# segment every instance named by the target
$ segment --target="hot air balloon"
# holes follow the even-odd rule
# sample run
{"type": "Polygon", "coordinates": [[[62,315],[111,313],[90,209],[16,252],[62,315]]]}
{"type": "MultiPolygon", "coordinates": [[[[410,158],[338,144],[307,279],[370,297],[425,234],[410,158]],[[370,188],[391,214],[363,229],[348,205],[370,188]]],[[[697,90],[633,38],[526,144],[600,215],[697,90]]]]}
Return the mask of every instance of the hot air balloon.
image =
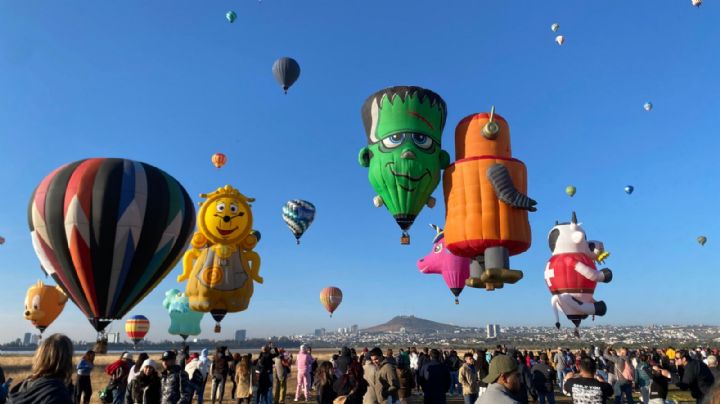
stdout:
{"type": "Polygon", "coordinates": [[[233,11],[228,11],[226,14],[226,18],[230,23],[234,23],[237,17],[237,14],[233,11]]]}
{"type": "Polygon", "coordinates": [[[708,239],[704,236],[701,236],[697,237],[697,242],[702,246],[704,246],[707,240],[708,239]]]}
{"type": "Polygon", "coordinates": [[[227,161],[227,156],[222,153],[216,153],[212,155],[211,160],[214,166],[219,169],[225,165],[227,161]]]}
{"type": "Polygon", "coordinates": [[[466,257],[458,257],[451,253],[444,245],[444,233],[442,229],[435,225],[430,226],[436,231],[436,235],[433,241],[433,248],[430,253],[417,262],[417,266],[421,273],[428,274],[441,274],[447,286],[455,297],[455,304],[459,304],[459,296],[462,291],[469,276],[469,271],[471,259],[466,257]]]}
{"type": "Polygon", "coordinates": [[[555,42],[559,45],[563,45],[565,39],[563,35],[558,35],[557,37],[556,35],[555,42]]]}
{"type": "Polygon", "coordinates": [[[646,102],[644,105],[644,110],[649,112],[650,111],[653,109],[653,104],[650,102],[646,102]]]}
{"type": "Polygon", "coordinates": [[[44,269],[56,282],[85,315],[99,334],[112,320],[121,318],[151,291],[174,267],[190,238],[195,213],[191,199],[180,183],[162,170],[147,164],[131,160],[111,158],[93,158],[68,164],[57,169],[47,176],[34,191],[28,209],[28,217],[34,249],[44,269]]]}
{"type": "Polygon", "coordinates": [[[125,326],[125,330],[127,335],[133,342],[135,346],[143,339],[149,330],[150,326],[150,322],[145,316],[141,315],[136,315],[131,317],[126,321],[125,326]]]}
{"type": "Polygon", "coordinates": [[[692,5],[695,7],[700,7],[702,4],[702,0],[692,0],[692,5]]]}
{"type": "Polygon", "coordinates": [[[26,294],[25,300],[24,315],[25,319],[30,321],[42,334],[46,328],[56,319],[63,310],[68,298],[61,288],[45,285],[42,281],[38,281],[37,283],[29,288],[26,294]]]}
{"type": "Polygon", "coordinates": [[[163,301],[163,307],[167,310],[171,320],[168,333],[172,335],[180,335],[185,342],[190,335],[194,336],[201,334],[201,329],[200,324],[203,317],[204,313],[191,310],[188,297],[178,289],[171,289],[165,293],[165,297],[163,301]]]}
{"type": "Polygon", "coordinates": [[[624,189],[624,191],[628,194],[632,194],[634,191],[634,187],[631,185],[627,185],[624,189]]]}
{"type": "Polygon", "coordinates": [[[450,157],[448,153],[441,149],[441,139],[447,113],[445,101],[437,94],[430,90],[413,86],[396,86],[381,90],[368,97],[362,107],[361,113],[367,137],[368,145],[359,152],[359,164],[369,169],[368,175],[370,183],[377,194],[372,201],[377,208],[385,205],[402,231],[401,244],[409,244],[410,240],[407,232],[424,206],[434,207],[435,200],[431,195],[439,183],[441,171],[449,165],[450,157]]]}
{"type": "Polygon", "coordinates": [[[320,297],[320,301],[325,308],[330,314],[331,318],[334,311],[335,311],[342,301],[342,292],[339,288],[335,287],[327,287],[321,290],[320,297]]]}
{"type": "Polygon", "coordinates": [[[527,195],[527,169],[523,162],[512,156],[509,126],[505,119],[495,114],[494,106],[489,113],[480,113],[467,116],[457,125],[455,132],[456,162],[444,171],[444,188],[446,211],[446,220],[444,232],[444,244],[453,254],[474,259],[466,285],[475,288],[484,288],[489,291],[502,287],[507,283],[514,284],[523,277],[522,271],[510,269],[510,256],[525,252],[531,246],[531,233],[528,212],[536,211],[536,202],[527,195]]]}
{"type": "Polygon", "coordinates": [[[565,192],[568,196],[573,197],[576,193],[576,187],[572,185],[570,185],[566,187],[565,192]]]}
{"type": "Polygon", "coordinates": [[[230,185],[226,186],[208,194],[200,194],[206,200],[202,202],[197,218],[198,232],[193,236],[190,247],[186,252],[183,259],[183,273],[178,278],[178,283],[187,280],[185,293],[189,299],[190,309],[201,312],[210,312],[216,321],[215,332],[221,332],[220,322],[228,312],[239,312],[247,309],[254,290],[253,282],[263,283],[263,279],[259,276],[260,264],[260,256],[253,250],[260,239],[260,234],[252,229],[253,217],[250,203],[254,202],[254,198],[248,198],[230,185]]]}
{"type": "Polygon", "coordinates": [[[552,255],[545,268],[544,277],[552,296],[551,301],[556,321],[555,326],[560,329],[559,311],[563,312],[568,319],[572,321],[575,326],[575,335],[579,337],[579,327],[582,320],[590,316],[602,316],[606,314],[607,308],[605,302],[595,300],[593,296],[597,282],[608,283],[612,280],[612,272],[606,268],[597,271],[595,262],[602,263],[609,253],[604,250],[603,242],[595,241],[588,241],[584,230],[578,222],[575,212],[573,212],[571,222],[563,224],[556,224],[549,233],[548,241],[552,255]]]}
{"type": "Polygon", "coordinates": [[[557,32],[560,26],[558,23],[553,23],[551,26],[552,33],[553,32],[557,32]]]}
{"type": "Polygon", "coordinates": [[[302,200],[295,199],[289,201],[283,206],[282,211],[283,219],[294,235],[298,246],[300,243],[300,238],[313,222],[315,216],[316,208],[312,203],[302,200]]]}
{"type": "Polygon", "coordinates": [[[300,67],[297,61],[288,57],[282,57],[274,62],[272,69],[273,74],[276,80],[282,87],[286,95],[288,90],[296,81],[299,77],[300,73],[300,67]]]}
{"type": "Polygon", "coordinates": [[[0,237],[0,245],[3,245],[5,242],[5,238],[1,236],[0,237]]]}

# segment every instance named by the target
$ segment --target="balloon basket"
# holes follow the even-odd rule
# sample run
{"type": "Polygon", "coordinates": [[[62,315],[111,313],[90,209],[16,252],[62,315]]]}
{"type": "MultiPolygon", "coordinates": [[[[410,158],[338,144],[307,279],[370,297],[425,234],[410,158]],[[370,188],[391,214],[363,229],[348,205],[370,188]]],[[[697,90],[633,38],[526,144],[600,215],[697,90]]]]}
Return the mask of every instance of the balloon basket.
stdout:
{"type": "Polygon", "coordinates": [[[454,301],[456,305],[459,305],[459,299],[457,298],[455,298],[455,301],[454,301]]]}
{"type": "Polygon", "coordinates": [[[400,242],[401,245],[409,245],[410,243],[410,238],[409,234],[405,233],[404,233],[401,235],[400,242]]]}
{"type": "Polygon", "coordinates": [[[220,333],[221,331],[221,327],[219,323],[217,323],[214,328],[214,333],[220,333]]]}

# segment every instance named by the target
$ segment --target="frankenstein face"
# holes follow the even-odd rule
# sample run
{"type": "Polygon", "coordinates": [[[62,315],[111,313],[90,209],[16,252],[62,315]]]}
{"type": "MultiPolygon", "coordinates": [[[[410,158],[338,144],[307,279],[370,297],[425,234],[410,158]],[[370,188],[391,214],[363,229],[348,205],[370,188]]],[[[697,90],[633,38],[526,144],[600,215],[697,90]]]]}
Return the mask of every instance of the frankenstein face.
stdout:
{"type": "Polygon", "coordinates": [[[441,136],[445,120],[445,105],[441,98],[434,93],[415,87],[396,87],[382,90],[370,97],[363,107],[363,116],[369,144],[360,152],[360,164],[369,168],[369,180],[375,190],[403,230],[408,229],[439,183],[441,170],[449,165],[449,155],[441,149],[441,136]]]}

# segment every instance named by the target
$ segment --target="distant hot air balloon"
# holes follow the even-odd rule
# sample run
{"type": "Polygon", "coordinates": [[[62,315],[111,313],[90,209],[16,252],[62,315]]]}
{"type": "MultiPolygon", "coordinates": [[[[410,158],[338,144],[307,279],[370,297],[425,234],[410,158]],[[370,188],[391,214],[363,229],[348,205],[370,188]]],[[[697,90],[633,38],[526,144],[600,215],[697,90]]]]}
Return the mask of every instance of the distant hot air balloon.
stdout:
{"type": "Polygon", "coordinates": [[[558,23],[553,23],[551,26],[552,33],[553,32],[557,32],[560,26],[558,23]]]}
{"type": "Polygon", "coordinates": [[[702,246],[704,246],[707,240],[708,239],[704,236],[701,236],[697,237],[697,242],[702,246]]]}
{"type": "Polygon", "coordinates": [[[288,201],[283,207],[282,212],[283,219],[294,235],[296,239],[297,244],[300,244],[300,238],[313,222],[316,210],[315,206],[311,203],[303,200],[296,199],[288,201]]]}
{"type": "Polygon", "coordinates": [[[300,67],[297,61],[288,57],[282,57],[274,62],[272,69],[273,74],[276,80],[282,87],[286,95],[288,90],[295,82],[299,78],[300,72],[300,67]]]}
{"type": "Polygon", "coordinates": [[[3,245],[5,242],[5,238],[1,236],[0,237],[0,245],[3,245]]]}
{"type": "Polygon", "coordinates": [[[645,112],[646,111],[650,112],[653,108],[653,104],[650,102],[646,102],[644,105],[645,112]]]}
{"type": "Polygon", "coordinates": [[[331,318],[334,311],[335,311],[342,301],[342,292],[339,288],[335,287],[326,287],[321,291],[320,296],[320,301],[325,308],[330,314],[331,318]]]}
{"type": "Polygon", "coordinates": [[[702,4],[702,0],[692,0],[692,5],[695,7],[700,7],[702,4]]]}
{"type": "Polygon", "coordinates": [[[192,201],[180,183],[162,170],[147,164],[131,160],[112,158],[92,158],[68,164],[57,169],[48,175],[33,192],[28,211],[28,217],[34,249],[44,269],[58,284],[89,320],[97,332],[101,332],[112,320],[121,318],[151,291],[172,269],[180,258],[191,236],[195,214],[192,201]]]}
{"type": "Polygon", "coordinates": [[[211,160],[214,166],[219,169],[225,165],[227,161],[227,156],[222,153],[216,153],[212,155],[211,160]]]}
{"type": "Polygon", "coordinates": [[[557,37],[556,35],[555,42],[559,45],[563,45],[565,39],[563,35],[558,35],[557,37]]]}
{"type": "Polygon", "coordinates": [[[226,14],[226,18],[230,23],[234,23],[237,17],[237,14],[233,11],[228,11],[226,14]]]}
{"type": "Polygon", "coordinates": [[[42,333],[59,315],[63,310],[68,298],[60,287],[44,285],[43,281],[38,281],[35,285],[31,286],[27,291],[25,299],[24,316],[26,320],[30,320],[35,327],[42,333]]]}
{"type": "Polygon", "coordinates": [[[634,187],[631,185],[627,185],[624,189],[624,191],[628,194],[632,194],[634,190],[634,187]]]}
{"type": "Polygon", "coordinates": [[[136,315],[131,317],[126,321],[125,326],[125,330],[129,338],[133,341],[134,345],[137,345],[145,336],[149,330],[150,326],[150,322],[145,316],[141,315],[136,315]]]}
{"type": "Polygon", "coordinates": [[[568,196],[572,197],[575,195],[576,191],[576,187],[572,185],[570,185],[566,187],[565,192],[568,196]]]}

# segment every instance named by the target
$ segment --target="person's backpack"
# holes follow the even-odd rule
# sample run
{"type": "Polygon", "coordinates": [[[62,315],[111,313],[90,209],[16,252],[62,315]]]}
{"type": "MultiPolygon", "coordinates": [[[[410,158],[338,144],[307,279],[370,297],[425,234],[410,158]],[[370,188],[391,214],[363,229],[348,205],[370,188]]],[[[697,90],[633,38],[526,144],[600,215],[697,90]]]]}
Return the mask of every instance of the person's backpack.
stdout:
{"type": "Polygon", "coordinates": [[[634,368],[632,364],[629,360],[625,360],[624,363],[624,367],[622,371],[622,377],[629,382],[633,382],[634,380],[634,368]]]}
{"type": "Polygon", "coordinates": [[[109,385],[99,391],[99,396],[101,403],[106,403],[110,404],[113,403],[113,388],[109,385]]]}

